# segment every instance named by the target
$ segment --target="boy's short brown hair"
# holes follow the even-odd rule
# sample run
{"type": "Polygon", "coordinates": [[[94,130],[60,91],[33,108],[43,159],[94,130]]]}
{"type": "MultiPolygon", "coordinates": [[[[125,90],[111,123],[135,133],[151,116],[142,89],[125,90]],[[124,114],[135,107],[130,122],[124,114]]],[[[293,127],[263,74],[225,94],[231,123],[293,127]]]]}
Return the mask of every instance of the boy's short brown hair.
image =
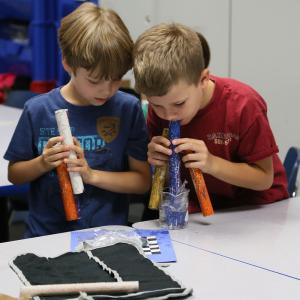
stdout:
{"type": "Polygon", "coordinates": [[[62,19],[58,36],[63,58],[75,73],[78,67],[84,68],[91,72],[95,78],[110,80],[119,80],[132,66],[132,58],[133,42],[127,28],[117,13],[112,10],[101,8],[92,3],[84,3],[71,13],[62,19]]]}
{"type": "Polygon", "coordinates": [[[170,24],[162,23],[147,30],[139,36],[135,44],[134,51],[134,72],[136,84],[136,90],[148,96],[161,96],[166,94],[170,88],[180,80],[183,80],[190,84],[197,84],[199,80],[201,73],[205,67],[201,42],[196,32],[184,25],[174,23],[170,24]]]}

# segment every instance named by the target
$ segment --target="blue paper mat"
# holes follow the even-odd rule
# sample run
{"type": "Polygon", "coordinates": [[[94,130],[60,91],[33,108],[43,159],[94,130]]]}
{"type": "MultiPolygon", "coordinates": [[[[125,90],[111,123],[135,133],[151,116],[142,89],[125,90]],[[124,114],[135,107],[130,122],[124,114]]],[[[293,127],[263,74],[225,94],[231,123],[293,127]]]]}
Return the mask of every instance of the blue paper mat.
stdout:
{"type": "MultiPolygon", "coordinates": [[[[164,229],[153,230],[133,229],[141,238],[144,242],[152,244],[157,244],[159,250],[155,253],[145,251],[146,257],[155,262],[162,263],[172,262],[176,262],[176,255],[174,251],[171,239],[168,230],[164,229]]],[[[85,231],[75,231],[71,232],[71,251],[75,251],[75,250],[80,243],[86,240],[90,240],[94,239],[97,235],[97,230],[89,230],[85,231]]],[[[101,232],[99,229],[99,234],[101,232]]]]}

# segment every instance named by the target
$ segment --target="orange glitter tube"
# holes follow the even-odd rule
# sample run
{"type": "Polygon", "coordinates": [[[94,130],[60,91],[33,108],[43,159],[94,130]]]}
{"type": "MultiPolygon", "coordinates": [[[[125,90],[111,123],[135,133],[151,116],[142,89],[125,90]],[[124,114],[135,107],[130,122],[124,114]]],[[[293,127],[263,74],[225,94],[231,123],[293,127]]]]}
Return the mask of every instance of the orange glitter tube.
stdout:
{"type": "Polygon", "coordinates": [[[189,169],[190,173],[194,186],[197,196],[201,209],[203,216],[209,216],[214,214],[213,206],[212,205],[207,189],[204,179],[203,175],[200,169],[189,169]]]}
{"type": "Polygon", "coordinates": [[[72,187],[69,175],[69,172],[67,171],[67,167],[65,163],[61,163],[56,169],[60,187],[66,218],[67,221],[72,221],[77,220],[79,219],[77,206],[76,203],[73,193],[72,187]]]}
{"type": "MultiPolygon", "coordinates": [[[[157,210],[159,206],[161,196],[161,192],[164,186],[166,176],[167,166],[163,166],[161,167],[155,167],[153,179],[151,192],[150,196],[149,205],[148,204],[149,209],[157,210]]],[[[168,136],[168,128],[164,128],[162,134],[162,136],[167,138],[168,136]]]]}

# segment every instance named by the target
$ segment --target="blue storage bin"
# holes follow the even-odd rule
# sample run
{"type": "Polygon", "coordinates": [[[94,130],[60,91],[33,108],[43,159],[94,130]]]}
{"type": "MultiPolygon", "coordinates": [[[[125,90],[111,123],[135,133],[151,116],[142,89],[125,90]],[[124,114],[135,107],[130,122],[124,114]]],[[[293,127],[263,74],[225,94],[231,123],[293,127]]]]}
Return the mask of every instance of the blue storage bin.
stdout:
{"type": "Polygon", "coordinates": [[[0,39],[0,73],[13,73],[17,75],[30,76],[32,72],[31,67],[31,50],[29,45],[20,44],[20,43],[4,39],[0,39]]]}
{"type": "Polygon", "coordinates": [[[10,19],[24,21],[28,21],[28,23],[31,19],[31,14],[32,0],[0,0],[0,8],[1,6],[0,15],[0,19],[10,19]]]}
{"type": "MultiPolygon", "coordinates": [[[[35,81],[39,83],[45,81],[45,86],[53,81],[60,85],[65,84],[69,78],[67,74],[63,69],[57,39],[57,30],[60,25],[61,18],[68,14],[85,1],[71,0],[0,0],[0,73],[12,72],[18,75],[30,76],[35,81]]],[[[98,4],[98,0],[91,0],[92,3],[98,4]]]]}

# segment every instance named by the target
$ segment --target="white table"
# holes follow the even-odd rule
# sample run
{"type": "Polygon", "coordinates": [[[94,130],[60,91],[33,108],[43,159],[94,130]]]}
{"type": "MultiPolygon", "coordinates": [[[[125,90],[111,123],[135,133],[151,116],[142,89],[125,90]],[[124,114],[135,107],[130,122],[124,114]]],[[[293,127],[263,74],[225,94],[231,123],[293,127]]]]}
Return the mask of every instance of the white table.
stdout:
{"type": "Polygon", "coordinates": [[[7,161],[3,159],[3,154],[4,155],[13,134],[18,121],[21,115],[22,111],[21,109],[10,107],[4,105],[0,105],[0,130],[1,134],[0,153],[0,187],[8,186],[12,184],[7,180],[7,167],[8,163],[7,161]]]}
{"type": "Polygon", "coordinates": [[[7,203],[6,196],[13,194],[22,192],[25,190],[24,185],[18,186],[14,186],[8,181],[7,176],[7,171],[8,161],[4,160],[3,157],[8,146],[22,112],[21,109],[9,107],[4,105],[0,105],[0,131],[1,135],[0,152],[0,242],[7,241],[8,239],[8,222],[7,203]]]}
{"type": "MultiPolygon", "coordinates": [[[[300,229],[300,197],[290,200],[249,210],[224,211],[210,218],[204,218],[200,215],[193,215],[187,228],[170,232],[177,258],[177,262],[169,265],[166,270],[185,285],[194,289],[194,294],[190,299],[204,300],[217,299],[244,300],[251,299],[294,300],[299,299],[300,291],[300,280],[289,276],[290,273],[300,274],[296,271],[298,264],[298,252],[296,231],[300,229]],[[266,270],[258,265],[259,261],[264,258],[268,259],[268,263],[272,264],[272,269],[283,268],[286,274],[281,274],[266,270]],[[254,259],[257,266],[238,261],[239,256],[246,260],[254,259]],[[270,249],[277,246],[267,257],[265,248],[270,249]],[[264,248],[261,244],[261,240],[264,236],[264,248]],[[281,256],[280,251],[288,251],[284,252],[281,256]],[[281,245],[280,241],[287,244],[281,245]],[[254,255],[250,252],[255,250],[254,255]]],[[[8,261],[12,259],[19,254],[30,252],[44,256],[56,256],[70,249],[70,233],[42,237],[5,243],[0,244],[0,292],[17,297],[21,283],[8,265],[8,261]]],[[[134,227],[152,229],[157,227],[157,221],[137,222],[134,227]]]]}
{"type": "MultiPolygon", "coordinates": [[[[180,230],[176,230],[170,231],[172,240],[194,248],[206,253],[210,253],[216,256],[220,256],[225,259],[252,266],[266,272],[273,273],[273,276],[281,276],[298,281],[300,288],[300,269],[299,248],[300,244],[299,240],[300,224],[300,196],[268,205],[234,209],[230,210],[225,210],[210,217],[204,217],[200,214],[193,214],[189,216],[189,222],[187,228],[180,230]]],[[[135,223],[132,227],[147,229],[159,228],[159,224],[157,220],[135,223]]]]}

